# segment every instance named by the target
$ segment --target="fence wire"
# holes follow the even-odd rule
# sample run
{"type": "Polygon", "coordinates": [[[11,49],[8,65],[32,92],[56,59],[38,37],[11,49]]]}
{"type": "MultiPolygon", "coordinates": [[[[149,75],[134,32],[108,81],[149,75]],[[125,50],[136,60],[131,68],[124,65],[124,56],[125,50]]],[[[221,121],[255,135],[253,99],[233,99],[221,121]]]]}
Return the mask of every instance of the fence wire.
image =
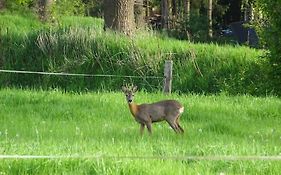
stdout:
{"type": "Polygon", "coordinates": [[[123,159],[134,160],[171,160],[190,161],[281,161],[281,156],[121,156],[99,155],[87,155],[89,156],[81,155],[0,155],[0,159],[53,159],[114,159],[119,160],[123,159]]]}
{"type": "Polygon", "coordinates": [[[89,77],[108,77],[125,78],[132,78],[149,79],[162,79],[165,77],[155,76],[139,76],[121,75],[99,74],[79,74],[73,73],[55,72],[48,72],[32,71],[28,71],[10,70],[0,70],[0,72],[5,73],[9,73],[26,74],[32,74],[45,75],[49,75],[66,76],[72,76],[89,77]]]}

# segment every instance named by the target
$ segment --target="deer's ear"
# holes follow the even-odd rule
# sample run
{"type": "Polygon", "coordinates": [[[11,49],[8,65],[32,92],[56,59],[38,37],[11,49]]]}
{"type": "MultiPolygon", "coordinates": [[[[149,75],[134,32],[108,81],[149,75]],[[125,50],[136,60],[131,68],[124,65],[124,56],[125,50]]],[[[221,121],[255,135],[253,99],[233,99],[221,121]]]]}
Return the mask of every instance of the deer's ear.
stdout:
{"type": "Polygon", "coordinates": [[[122,86],[122,91],[125,93],[127,93],[128,89],[126,87],[122,86]]]}
{"type": "Polygon", "coordinates": [[[135,93],[137,90],[137,86],[135,86],[132,88],[132,92],[135,93]]]}

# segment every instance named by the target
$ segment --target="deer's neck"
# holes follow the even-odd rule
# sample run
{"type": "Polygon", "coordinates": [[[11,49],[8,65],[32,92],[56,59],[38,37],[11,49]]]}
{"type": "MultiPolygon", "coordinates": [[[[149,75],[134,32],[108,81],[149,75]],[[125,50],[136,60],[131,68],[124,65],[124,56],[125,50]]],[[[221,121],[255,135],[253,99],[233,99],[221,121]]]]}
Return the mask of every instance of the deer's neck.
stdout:
{"type": "Polygon", "coordinates": [[[134,103],[128,103],[131,114],[132,114],[135,118],[138,111],[138,105],[134,103]]]}

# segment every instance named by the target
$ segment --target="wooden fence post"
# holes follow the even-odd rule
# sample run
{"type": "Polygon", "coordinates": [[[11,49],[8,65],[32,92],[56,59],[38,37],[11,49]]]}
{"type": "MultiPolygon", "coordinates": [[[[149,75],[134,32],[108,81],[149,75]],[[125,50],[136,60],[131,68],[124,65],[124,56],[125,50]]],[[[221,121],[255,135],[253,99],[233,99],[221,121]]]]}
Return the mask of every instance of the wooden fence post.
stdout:
{"type": "Polygon", "coordinates": [[[166,62],[165,60],[164,73],[164,79],[165,77],[163,91],[165,93],[171,93],[172,87],[172,71],[173,61],[171,60],[167,60],[166,62]]]}

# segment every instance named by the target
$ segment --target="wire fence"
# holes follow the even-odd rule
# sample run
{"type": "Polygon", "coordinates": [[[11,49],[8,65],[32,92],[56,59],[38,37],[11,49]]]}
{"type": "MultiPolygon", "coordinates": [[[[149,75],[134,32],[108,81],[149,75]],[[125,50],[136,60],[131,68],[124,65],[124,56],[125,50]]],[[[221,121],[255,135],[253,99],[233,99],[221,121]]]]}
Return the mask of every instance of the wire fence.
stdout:
{"type": "Polygon", "coordinates": [[[0,155],[0,159],[53,159],[114,159],[119,160],[123,159],[134,160],[170,160],[189,161],[281,161],[281,156],[123,156],[101,155],[87,155],[89,156],[81,155],[0,155]]]}
{"type": "Polygon", "coordinates": [[[147,84],[149,88],[154,89],[155,87],[159,90],[159,85],[162,84],[163,92],[166,93],[171,93],[172,85],[172,80],[173,76],[172,73],[172,69],[173,61],[171,60],[167,60],[165,61],[164,70],[164,75],[162,76],[150,76],[144,75],[146,74],[142,72],[143,75],[123,75],[103,74],[81,74],[75,73],[55,72],[45,72],[39,71],[19,70],[10,70],[0,69],[0,73],[5,73],[24,74],[28,74],[47,75],[66,76],[86,77],[99,77],[118,78],[129,78],[132,83],[132,78],[137,79],[135,78],[140,79],[147,84]],[[148,83],[147,79],[153,79],[152,83],[148,83]],[[157,80],[157,81],[153,81],[155,80],[157,80]]]}
{"type": "Polygon", "coordinates": [[[0,70],[0,72],[5,73],[9,73],[26,74],[30,74],[45,75],[49,75],[66,76],[72,76],[89,77],[108,77],[125,78],[132,78],[149,79],[164,79],[164,77],[156,76],[135,76],[125,75],[121,75],[97,74],[78,74],[74,73],[56,72],[48,72],[32,71],[28,71],[10,70],[0,70]]]}
{"type": "Polygon", "coordinates": [[[46,72],[38,71],[18,70],[8,70],[0,69],[0,73],[4,73],[21,74],[26,74],[41,75],[56,76],[67,77],[65,76],[72,77],[77,77],[92,78],[96,77],[96,78],[100,77],[101,78],[120,78],[129,79],[129,80],[132,85],[134,81],[131,79],[137,79],[142,80],[143,83],[140,83],[139,81],[139,85],[146,87],[152,90],[153,89],[158,89],[162,87],[165,81],[165,76],[157,76],[137,75],[124,75],[104,74],[93,74],[77,73],[57,72],[46,72]],[[147,80],[150,79],[150,81],[147,80]],[[152,81],[153,83],[150,82],[152,81]]]}

